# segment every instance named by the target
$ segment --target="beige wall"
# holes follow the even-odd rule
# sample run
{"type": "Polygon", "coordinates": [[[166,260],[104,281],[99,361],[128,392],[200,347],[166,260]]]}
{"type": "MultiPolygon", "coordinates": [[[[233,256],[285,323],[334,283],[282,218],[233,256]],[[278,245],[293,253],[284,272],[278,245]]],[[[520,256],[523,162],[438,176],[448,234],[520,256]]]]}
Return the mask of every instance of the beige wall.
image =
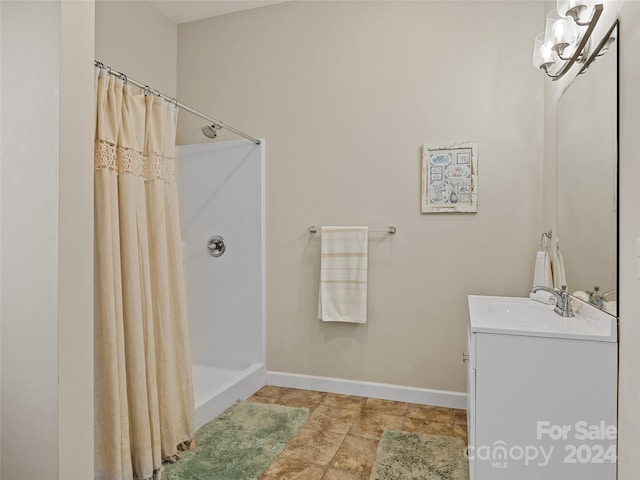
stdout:
{"type": "Polygon", "coordinates": [[[161,92],[171,96],[176,94],[177,34],[177,24],[164,16],[147,2],[129,0],[125,1],[99,0],[96,4],[95,43],[95,59],[161,92]]]}
{"type": "Polygon", "coordinates": [[[58,39],[60,28],[60,3],[2,2],[2,113],[3,121],[1,206],[2,210],[2,293],[1,299],[2,331],[2,463],[0,475],[4,478],[22,479],[43,477],[58,470],[57,326],[58,222],[58,166],[60,47],[58,39]],[[20,445],[30,441],[34,450],[40,452],[37,463],[28,459],[20,445]],[[34,119],[49,128],[32,137],[34,119]],[[35,40],[30,44],[25,41],[30,38],[35,40]]]}
{"type": "Polygon", "coordinates": [[[92,232],[92,189],[93,183],[91,127],[93,115],[93,2],[19,2],[3,1],[0,6],[2,23],[1,130],[1,228],[2,234],[0,311],[2,335],[1,405],[2,461],[0,476],[9,480],[92,478],[93,471],[93,435],[92,232]]]}
{"type": "MultiPolygon", "coordinates": [[[[465,370],[460,358],[465,347],[466,294],[526,295],[531,283],[533,259],[541,231],[541,175],[543,108],[543,78],[530,66],[531,46],[544,10],[540,2],[473,2],[291,2],[180,25],[178,39],[178,98],[244,131],[267,140],[266,160],[268,365],[270,370],[465,392],[465,370]],[[316,318],[319,269],[319,239],[306,231],[311,224],[397,225],[398,233],[392,237],[373,235],[370,244],[369,323],[362,326],[320,323],[316,318]],[[420,145],[461,141],[479,141],[479,212],[471,215],[421,215],[420,210],[420,145]]],[[[182,116],[178,143],[202,142],[198,120],[182,116]]]]}
{"type": "MultiPolygon", "coordinates": [[[[640,403],[640,356],[638,346],[640,342],[640,287],[636,273],[637,264],[635,239],[640,237],[640,199],[638,185],[640,174],[640,164],[638,160],[640,114],[636,106],[640,101],[637,87],[640,74],[640,62],[636,54],[640,46],[640,3],[633,1],[610,1],[605,4],[605,14],[600,32],[596,32],[596,38],[601,38],[601,32],[616,18],[620,19],[619,58],[619,132],[620,136],[619,235],[619,352],[619,407],[618,480],[637,480],[640,476],[640,458],[637,454],[637,448],[640,443],[640,418],[637,414],[637,407],[640,403]]],[[[555,225],[555,149],[556,131],[555,114],[556,102],[571,78],[560,82],[545,81],[545,101],[544,222],[546,226],[555,225]]],[[[547,1],[546,11],[555,8],[555,2],[547,1]]]]}
{"type": "Polygon", "coordinates": [[[620,113],[620,189],[619,193],[620,209],[619,241],[620,341],[619,431],[619,480],[635,480],[640,478],[640,458],[637,453],[640,442],[640,417],[637,409],[640,404],[640,315],[640,284],[637,277],[636,238],[640,238],[640,190],[637,185],[640,174],[640,162],[638,154],[640,150],[640,112],[637,107],[640,103],[638,88],[640,81],[640,60],[637,54],[640,48],[640,2],[626,1],[620,11],[620,113]]]}
{"type": "Polygon", "coordinates": [[[58,403],[59,479],[89,479],[93,474],[93,377],[93,174],[93,143],[95,110],[93,57],[94,59],[95,5],[93,0],[79,2],[61,1],[60,49],[60,150],[59,190],[58,305],[58,403]]]}

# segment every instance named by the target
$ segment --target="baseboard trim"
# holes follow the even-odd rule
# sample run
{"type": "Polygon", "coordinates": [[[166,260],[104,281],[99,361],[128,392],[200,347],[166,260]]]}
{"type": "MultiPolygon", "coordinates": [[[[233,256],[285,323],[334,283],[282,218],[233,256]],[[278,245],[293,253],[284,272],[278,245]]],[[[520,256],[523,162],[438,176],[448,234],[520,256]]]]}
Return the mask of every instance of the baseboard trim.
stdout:
{"type": "Polygon", "coordinates": [[[467,394],[459,392],[436,390],[389,384],[307,375],[273,371],[266,371],[266,385],[314,390],[333,393],[377,398],[397,401],[462,409],[466,409],[467,394]]]}

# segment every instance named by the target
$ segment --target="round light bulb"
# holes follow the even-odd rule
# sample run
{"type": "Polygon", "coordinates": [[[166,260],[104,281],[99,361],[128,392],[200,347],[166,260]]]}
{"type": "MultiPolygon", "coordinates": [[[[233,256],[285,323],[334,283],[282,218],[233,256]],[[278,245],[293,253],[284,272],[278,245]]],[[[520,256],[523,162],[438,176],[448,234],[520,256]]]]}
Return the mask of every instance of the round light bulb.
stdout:
{"type": "Polygon", "coordinates": [[[561,17],[557,10],[553,10],[547,15],[545,42],[551,42],[553,48],[562,59],[566,49],[576,42],[578,35],[575,23],[566,18],[561,17]]]}
{"type": "Polygon", "coordinates": [[[566,34],[568,29],[567,24],[567,19],[558,19],[553,23],[552,28],[552,35],[556,40],[560,39],[560,40],[564,38],[566,34]]]}
{"type": "Polygon", "coordinates": [[[546,32],[542,32],[537,35],[534,42],[533,63],[534,67],[537,68],[547,69],[553,66],[558,60],[557,56],[553,49],[553,44],[549,41],[545,41],[546,32]]]}

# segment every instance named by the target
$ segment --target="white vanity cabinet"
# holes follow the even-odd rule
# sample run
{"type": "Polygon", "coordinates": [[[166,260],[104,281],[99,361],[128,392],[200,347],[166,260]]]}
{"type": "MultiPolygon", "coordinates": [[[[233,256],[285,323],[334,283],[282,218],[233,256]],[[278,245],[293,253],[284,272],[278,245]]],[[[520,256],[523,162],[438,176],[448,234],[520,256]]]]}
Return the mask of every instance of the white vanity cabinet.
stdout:
{"type": "Polygon", "coordinates": [[[470,480],[616,480],[616,429],[617,333],[615,318],[600,314],[592,318],[573,317],[564,318],[554,313],[552,308],[525,298],[469,296],[468,351],[468,423],[470,480]]]}

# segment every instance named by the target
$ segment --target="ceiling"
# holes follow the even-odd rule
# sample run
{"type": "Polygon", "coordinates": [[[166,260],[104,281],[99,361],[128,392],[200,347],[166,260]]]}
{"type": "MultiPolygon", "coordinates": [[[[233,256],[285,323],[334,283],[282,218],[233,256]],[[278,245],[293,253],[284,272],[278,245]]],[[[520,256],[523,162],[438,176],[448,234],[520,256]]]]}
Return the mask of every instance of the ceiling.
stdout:
{"type": "Polygon", "coordinates": [[[225,14],[243,10],[251,9],[282,2],[287,0],[148,0],[149,3],[178,24],[225,14]]]}

